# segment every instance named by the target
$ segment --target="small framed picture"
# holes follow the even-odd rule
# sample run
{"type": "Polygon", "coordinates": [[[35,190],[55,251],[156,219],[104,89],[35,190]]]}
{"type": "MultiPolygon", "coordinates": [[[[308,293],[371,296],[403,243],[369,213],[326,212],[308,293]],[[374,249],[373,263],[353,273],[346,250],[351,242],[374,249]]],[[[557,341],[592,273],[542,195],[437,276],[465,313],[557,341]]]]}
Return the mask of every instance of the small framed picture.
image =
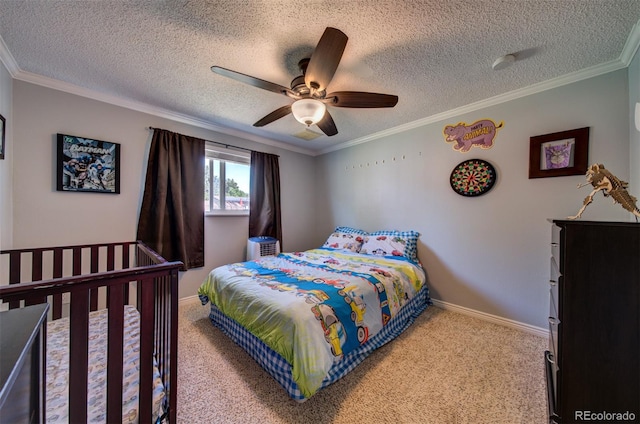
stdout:
{"type": "Polygon", "coordinates": [[[0,116],[0,138],[1,136],[0,143],[0,159],[4,159],[5,155],[5,132],[6,122],[5,118],[1,115],[0,116]]]}
{"type": "Polygon", "coordinates": [[[56,186],[58,191],[110,193],[115,194],[120,193],[120,144],[104,141],[63,134],[57,134],[57,181],[56,186]]]}
{"type": "Polygon", "coordinates": [[[577,175],[584,175],[587,169],[588,153],[589,127],[531,137],[530,142],[529,173],[529,179],[538,178],[577,175]]]}

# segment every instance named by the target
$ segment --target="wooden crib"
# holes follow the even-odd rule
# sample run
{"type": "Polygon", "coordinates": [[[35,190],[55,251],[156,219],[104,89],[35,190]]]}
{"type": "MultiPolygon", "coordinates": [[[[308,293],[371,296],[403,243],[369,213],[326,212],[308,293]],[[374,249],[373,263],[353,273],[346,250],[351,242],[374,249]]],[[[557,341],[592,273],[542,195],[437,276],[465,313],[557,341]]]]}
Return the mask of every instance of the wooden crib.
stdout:
{"type": "Polygon", "coordinates": [[[183,263],[167,261],[140,241],[26,249],[0,250],[0,299],[3,309],[12,309],[40,303],[50,303],[49,320],[57,320],[68,315],[69,325],[69,375],[69,422],[87,422],[88,344],[89,313],[106,307],[108,311],[106,390],[106,422],[121,422],[123,407],[123,312],[126,305],[134,305],[139,313],[139,375],[138,398],[139,423],[152,423],[152,383],[154,375],[159,373],[164,389],[163,414],[158,421],[176,423],[178,272],[183,263]]]}

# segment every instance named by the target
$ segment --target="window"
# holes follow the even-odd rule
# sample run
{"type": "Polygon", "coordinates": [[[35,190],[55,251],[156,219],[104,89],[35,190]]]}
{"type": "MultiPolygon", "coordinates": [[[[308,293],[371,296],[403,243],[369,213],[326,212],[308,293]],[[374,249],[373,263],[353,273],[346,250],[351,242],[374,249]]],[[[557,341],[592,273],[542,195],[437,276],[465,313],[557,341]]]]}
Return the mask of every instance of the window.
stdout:
{"type": "Polygon", "coordinates": [[[205,213],[211,215],[249,215],[249,209],[250,154],[207,145],[206,149],[205,172],[205,213]]]}

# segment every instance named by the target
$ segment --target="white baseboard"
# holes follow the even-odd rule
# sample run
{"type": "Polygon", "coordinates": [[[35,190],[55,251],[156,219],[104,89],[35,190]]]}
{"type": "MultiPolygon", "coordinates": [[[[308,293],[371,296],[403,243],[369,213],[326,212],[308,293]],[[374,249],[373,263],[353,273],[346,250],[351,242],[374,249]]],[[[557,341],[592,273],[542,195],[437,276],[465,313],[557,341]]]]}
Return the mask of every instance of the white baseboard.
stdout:
{"type": "MultiPolygon", "coordinates": [[[[549,333],[547,329],[542,328],[494,315],[479,311],[457,305],[436,299],[432,299],[434,305],[443,309],[474,317],[479,319],[515,329],[543,337],[548,337],[549,333]]],[[[198,295],[193,295],[178,299],[180,303],[199,303],[200,301],[198,295]]]]}
{"type": "Polygon", "coordinates": [[[546,337],[550,336],[548,330],[543,328],[508,319],[498,316],[475,310],[450,303],[435,299],[432,299],[434,305],[443,309],[448,310],[470,316],[500,325],[512,328],[539,336],[546,337]]]}
{"type": "Polygon", "coordinates": [[[197,295],[191,295],[193,296],[189,296],[181,298],[178,300],[179,304],[182,303],[200,303],[199,296],[197,295]]]}

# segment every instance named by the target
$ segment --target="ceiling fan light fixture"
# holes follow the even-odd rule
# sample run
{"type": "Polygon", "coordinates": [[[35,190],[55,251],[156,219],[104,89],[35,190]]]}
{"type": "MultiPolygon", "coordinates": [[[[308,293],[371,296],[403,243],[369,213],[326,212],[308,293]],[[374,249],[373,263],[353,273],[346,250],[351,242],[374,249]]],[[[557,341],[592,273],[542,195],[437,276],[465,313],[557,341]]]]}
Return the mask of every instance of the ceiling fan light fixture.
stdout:
{"type": "Polygon", "coordinates": [[[291,106],[291,110],[296,120],[308,126],[314,125],[323,118],[326,110],[325,104],[318,100],[314,99],[310,99],[301,99],[294,102],[291,106]]]}

